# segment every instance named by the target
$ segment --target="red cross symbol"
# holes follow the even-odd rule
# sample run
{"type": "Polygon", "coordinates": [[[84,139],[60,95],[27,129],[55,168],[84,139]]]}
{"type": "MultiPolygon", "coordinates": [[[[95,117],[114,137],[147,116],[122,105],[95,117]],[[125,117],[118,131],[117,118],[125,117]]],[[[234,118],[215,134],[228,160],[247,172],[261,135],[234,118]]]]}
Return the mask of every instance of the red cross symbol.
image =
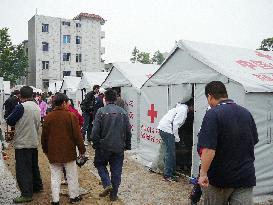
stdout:
{"type": "Polygon", "coordinates": [[[157,118],[157,111],[155,111],[154,106],[154,104],[151,104],[151,107],[149,111],[148,109],[148,116],[152,117],[151,118],[151,123],[154,123],[154,118],[157,118]]]}

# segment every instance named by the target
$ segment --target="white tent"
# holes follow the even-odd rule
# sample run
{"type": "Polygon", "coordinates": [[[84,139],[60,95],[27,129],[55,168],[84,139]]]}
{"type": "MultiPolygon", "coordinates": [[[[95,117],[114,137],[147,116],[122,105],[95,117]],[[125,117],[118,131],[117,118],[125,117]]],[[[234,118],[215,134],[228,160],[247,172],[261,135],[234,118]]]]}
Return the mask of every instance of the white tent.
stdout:
{"type": "Polygon", "coordinates": [[[132,129],[131,128],[132,134],[132,149],[137,148],[138,143],[139,139],[139,128],[140,124],[139,113],[139,103],[141,94],[140,93],[140,89],[145,82],[152,74],[156,72],[159,67],[158,65],[149,64],[133,63],[127,63],[124,62],[120,63],[114,63],[112,68],[108,76],[102,85],[102,86],[107,88],[110,87],[121,87],[121,96],[125,103],[125,108],[128,113],[129,118],[132,129]]]}
{"type": "Polygon", "coordinates": [[[10,81],[3,81],[4,88],[4,92],[6,95],[10,95],[11,93],[10,85],[10,81]]]}
{"type": "MultiPolygon", "coordinates": [[[[235,100],[235,102],[247,108],[252,114],[257,125],[259,137],[259,142],[255,148],[255,163],[257,182],[256,188],[254,189],[255,201],[260,201],[268,199],[273,191],[273,161],[272,157],[273,147],[272,135],[273,121],[272,117],[273,109],[273,52],[268,52],[216,45],[186,41],[179,41],[177,45],[169,56],[161,66],[159,70],[145,83],[142,89],[146,96],[147,102],[142,102],[141,106],[144,110],[141,113],[141,119],[145,125],[155,130],[161,117],[179,100],[188,98],[192,95],[194,96],[195,108],[193,129],[192,170],[192,175],[197,176],[199,163],[199,158],[196,151],[197,135],[200,128],[207,105],[204,90],[206,84],[211,81],[216,80],[222,81],[226,86],[230,98],[235,100]],[[146,114],[149,109],[157,113],[152,123],[151,117],[146,114]],[[150,108],[153,103],[153,109],[150,108]],[[161,93],[159,95],[154,93],[161,93]]],[[[152,135],[153,138],[161,140],[157,130],[152,133],[148,130],[142,130],[143,134],[152,135]]],[[[158,149],[158,144],[154,143],[150,143],[150,148],[156,152],[158,149]]],[[[157,153],[149,154],[147,159],[154,160],[157,153]]]]}
{"type": "Polygon", "coordinates": [[[53,82],[49,82],[48,92],[52,92],[54,94],[57,92],[59,92],[62,85],[62,81],[51,81],[53,82]]]}
{"type": "Polygon", "coordinates": [[[64,76],[61,88],[60,89],[61,92],[65,93],[68,97],[69,98],[73,100],[74,104],[76,109],[79,109],[80,106],[78,101],[77,92],[79,88],[79,86],[81,79],[80,77],[68,76],[64,76]]]}
{"type": "Polygon", "coordinates": [[[0,77],[0,122],[2,122],[3,116],[3,106],[5,99],[4,84],[3,77],[0,77]]]}
{"type": "Polygon", "coordinates": [[[79,104],[80,104],[83,99],[84,99],[84,95],[89,92],[93,90],[93,86],[96,85],[102,86],[101,85],[105,80],[109,73],[110,72],[83,72],[83,74],[79,85],[79,89],[77,93],[77,100],[79,104]]]}

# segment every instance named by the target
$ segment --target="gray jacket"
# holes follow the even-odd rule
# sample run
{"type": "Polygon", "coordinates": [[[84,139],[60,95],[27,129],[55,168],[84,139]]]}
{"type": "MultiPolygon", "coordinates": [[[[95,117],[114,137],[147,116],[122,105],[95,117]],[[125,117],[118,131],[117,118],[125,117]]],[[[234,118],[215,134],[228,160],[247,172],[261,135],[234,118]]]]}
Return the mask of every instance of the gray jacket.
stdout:
{"type": "Polygon", "coordinates": [[[128,117],[126,111],[122,108],[114,104],[108,104],[104,107],[100,108],[97,112],[93,126],[92,135],[93,148],[98,149],[102,149],[113,152],[118,153],[122,152],[125,150],[131,150],[131,128],[128,117]]]}
{"type": "Polygon", "coordinates": [[[23,103],[16,106],[12,113],[9,115],[7,119],[7,123],[12,126],[15,126],[14,147],[15,149],[32,148],[36,148],[38,147],[39,139],[38,132],[40,125],[40,118],[41,120],[40,110],[39,106],[33,101],[27,101],[23,103]]]}

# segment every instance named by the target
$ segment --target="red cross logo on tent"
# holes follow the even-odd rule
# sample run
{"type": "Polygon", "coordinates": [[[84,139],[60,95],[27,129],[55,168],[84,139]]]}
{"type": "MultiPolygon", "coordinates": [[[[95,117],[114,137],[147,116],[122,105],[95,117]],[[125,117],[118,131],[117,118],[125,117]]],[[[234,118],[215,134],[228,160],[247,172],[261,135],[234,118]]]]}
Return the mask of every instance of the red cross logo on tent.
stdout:
{"type": "Polygon", "coordinates": [[[157,118],[157,111],[155,111],[154,104],[151,104],[151,107],[149,111],[148,109],[148,117],[149,115],[151,119],[151,123],[154,123],[154,119],[157,118]]]}

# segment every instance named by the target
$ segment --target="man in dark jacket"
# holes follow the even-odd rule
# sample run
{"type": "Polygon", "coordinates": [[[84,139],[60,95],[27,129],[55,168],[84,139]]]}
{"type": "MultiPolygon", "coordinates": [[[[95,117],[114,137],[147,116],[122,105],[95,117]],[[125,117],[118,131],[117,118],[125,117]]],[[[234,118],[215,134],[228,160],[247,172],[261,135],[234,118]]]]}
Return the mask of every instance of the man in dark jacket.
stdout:
{"type": "Polygon", "coordinates": [[[99,196],[104,197],[110,194],[110,200],[113,201],[117,200],[117,196],[118,190],[121,180],[121,176],[123,164],[124,156],[124,150],[131,150],[131,131],[128,117],[126,111],[113,103],[116,101],[117,96],[115,90],[110,89],[105,92],[105,96],[106,106],[98,110],[95,119],[93,126],[92,135],[93,146],[95,149],[95,153],[94,164],[97,169],[101,179],[104,190],[99,196]],[[111,173],[111,181],[110,179],[108,171],[106,167],[109,162],[111,173]]]}
{"type": "Polygon", "coordinates": [[[8,99],[4,102],[5,112],[4,117],[5,119],[11,114],[14,109],[16,105],[18,105],[20,101],[19,96],[20,98],[20,92],[19,90],[15,90],[8,99]]]}
{"type": "MultiPolygon", "coordinates": [[[[94,111],[95,102],[96,98],[98,95],[100,86],[98,85],[94,85],[93,87],[93,91],[89,92],[85,95],[85,99],[82,102],[80,106],[81,106],[82,114],[84,119],[84,123],[82,129],[83,136],[85,137],[85,141],[89,141],[91,140],[90,138],[92,126],[93,116],[92,112],[94,111]]],[[[86,146],[87,145],[86,143],[88,142],[85,142],[86,146]]]]}

